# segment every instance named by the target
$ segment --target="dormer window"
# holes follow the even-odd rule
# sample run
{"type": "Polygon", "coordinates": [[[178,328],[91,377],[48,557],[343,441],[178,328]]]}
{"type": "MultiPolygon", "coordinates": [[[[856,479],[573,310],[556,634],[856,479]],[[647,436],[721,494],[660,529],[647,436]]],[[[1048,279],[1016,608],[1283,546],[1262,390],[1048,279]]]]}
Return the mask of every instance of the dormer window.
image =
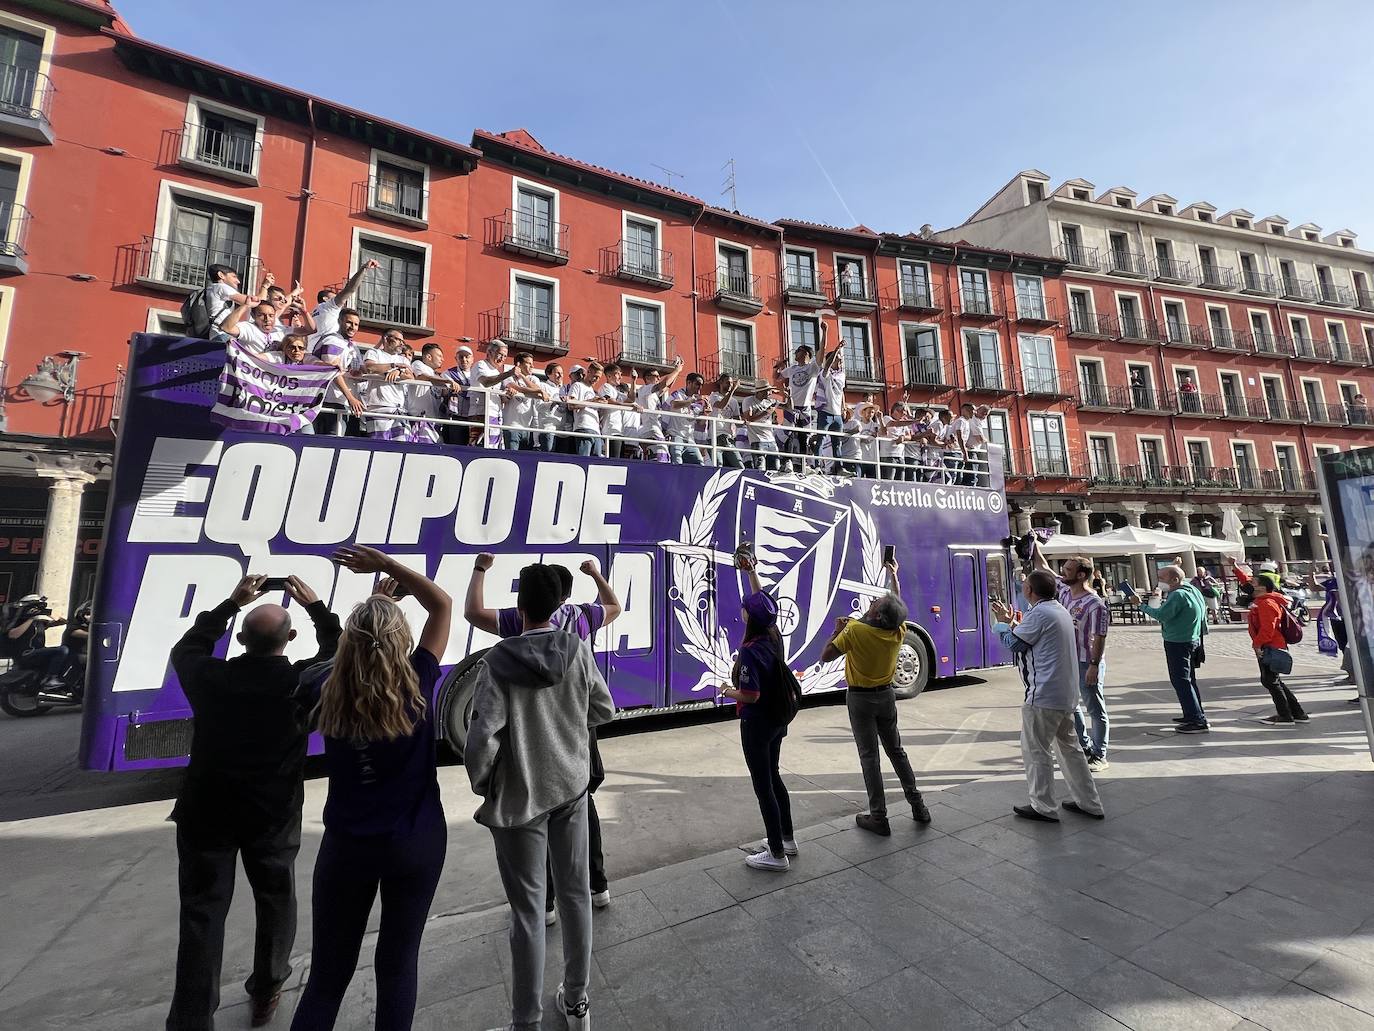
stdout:
{"type": "Polygon", "coordinates": [[[1074,188],[1071,193],[1073,200],[1086,201],[1090,200],[1090,195],[1087,190],[1074,188]]]}
{"type": "Polygon", "coordinates": [[[1284,236],[1284,230],[1282,226],[1278,224],[1270,224],[1270,232],[1274,235],[1284,236]]]}
{"type": "Polygon", "coordinates": [[[1172,216],[1174,213],[1172,205],[1161,203],[1156,205],[1157,213],[1168,216],[1172,216]]]}
{"type": "Polygon", "coordinates": [[[1319,236],[1316,232],[1310,231],[1304,231],[1304,238],[1310,242],[1319,242],[1319,236]]]}
{"type": "Polygon", "coordinates": [[[1338,240],[1340,246],[1346,248],[1354,248],[1354,240],[1348,237],[1339,237],[1338,240]]]}
{"type": "Polygon", "coordinates": [[[1237,218],[1235,220],[1235,227],[1241,229],[1249,230],[1251,226],[1249,219],[1237,218]]]}
{"type": "Polygon", "coordinates": [[[1131,198],[1119,196],[1115,198],[1116,205],[1119,207],[1128,209],[1132,208],[1132,203],[1130,199],[1131,198]]]}
{"type": "Polygon", "coordinates": [[[1028,203],[1035,203],[1044,200],[1044,184],[1037,181],[1027,181],[1026,187],[1028,203]]]}
{"type": "Polygon", "coordinates": [[[1212,216],[1210,212],[1202,211],[1197,211],[1196,216],[1197,220],[1201,222],[1208,223],[1212,222],[1212,216]]]}

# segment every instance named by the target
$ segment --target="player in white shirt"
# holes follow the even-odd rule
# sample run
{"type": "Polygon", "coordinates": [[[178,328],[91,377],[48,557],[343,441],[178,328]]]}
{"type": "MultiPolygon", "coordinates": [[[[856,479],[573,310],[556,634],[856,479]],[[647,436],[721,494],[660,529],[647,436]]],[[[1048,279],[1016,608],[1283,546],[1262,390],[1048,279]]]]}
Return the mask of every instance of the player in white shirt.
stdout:
{"type": "Polygon", "coordinates": [[[939,438],[941,444],[944,470],[943,483],[952,484],[960,483],[967,457],[967,447],[954,426],[953,414],[948,410],[942,410],[939,414],[940,421],[939,438]]]}
{"type": "Polygon", "coordinates": [[[627,428],[627,419],[635,415],[632,401],[629,396],[630,386],[623,379],[623,371],[618,363],[609,363],[604,368],[604,380],[598,391],[598,401],[605,406],[600,411],[600,429],[605,439],[607,456],[621,459],[626,442],[623,438],[636,436],[638,432],[637,423],[633,430],[627,428]]]}
{"type": "Polygon", "coordinates": [[[336,331],[328,334],[317,334],[310,342],[311,362],[337,367],[339,372],[325,393],[324,406],[332,410],[319,412],[314,422],[315,433],[322,435],[361,435],[360,418],[364,411],[363,403],[349,387],[349,377],[355,374],[359,361],[359,351],[354,342],[360,326],[360,315],[352,309],[344,309],[336,331]],[[351,417],[340,410],[345,408],[352,411],[351,417]]]}
{"type": "Polygon", "coordinates": [[[647,369],[644,374],[644,384],[636,393],[636,405],[640,413],[640,435],[652,461],[669,463],[669,451],[665,445],[666,439],[663,417],[659,412],[669,407],[668,396],[674,383],[683,370],[683,359],[679,356],[674,359],[672,372],[665,378],[655,369],[647,369]]]}
{"type": "Polygon", "coordinates": [[[452,381],[441,374],[444,362],[443,348],[438,344],[430,342],[424,345],[418,355],[411,360],[410,365],[415,385],[409,388],[407,399],[409,413],[427,421],[411,423],[412,436],[416,441],[437,443],[441,440],[438,423],[429,421],[444,418],[446,414],[448,389],[452,381]]]}
{"type": "Polygon", "coordinates": [[[317,295],[317,305],[311,314],[318,332],[322,335],[337,331],[341,311],[348,307],[354,294],[368,271],[380,268],[379,263],[374,259],[369,259],[355,272],[340,289],[326,288],[319,291],[317,295]]]}
{"type": "Polygon", "coordinates": [[[566,386],[562,367],[555,362],[546,364],[544,378],[540,384],[543,397],[536,402],[533,429],[534,449],[546,453],[563,452],[564,438],[559,435],[565,427],[566,410],[563,403],[566,386]]]}
{"type": "MultiPolygon", "coordinates": [[[[727,373],[718,377],[715,390],[709,397],[710,410],[718,418],[713,427],[714,443],[719,453],[719,465],[734,468],[749,465],[740,454],[737,446],[744,426],[746,409],[768,395],[771,389],[766,386],[752,389],[742,387],[735,377],[727,373]]],[[[744,440],[746,447],[748,439],[745,431],[744,440]]]]}
{"type": "Polygon", "coordinates": [[[599,362],[592,360],[585,369],[580,365],[574,365],[570,373],[572,381],[565,391],[566,406],[572,414],[573,452],[582,457],[600,457],[603,453],[603,442],[601,438],[601,413],[595,405],[600,399],[596,390],[604,369],[599,362]]]}
{"type": "Polygon", "coordinates": [[[834,434],[842,431],[844,419],[845,393],[847,380],[844,364],[842,348],[837,348],[822,364],[822,370],[817,382],[816,405],[816,429],[821,431],[816,440],[815,452],[818,456],[824,452],[832,457],[831,470],[832,476],[840,473],[842,438],[837,436],[824,436],[826,432],[834,434]]]}
{"type": "Polygon", "coordinates": [[[743,405],[742,410],[747,429],[747,443],[750,453],[746,456],[749,468],[777,471],[780,463],[775,414],[779,406],[777,401],[770,396],[766,395],[743,405]]]}
{"type": "Polygon", "coordinates": [[[878,478],[878,469],[879,451],[878,438],[882,431],[882,414],[878,406],[871,403],[865,403],[858,409],[858,426],[859,449],[862,474],[869,478],[878,478]]]}
{"type": "Polygon", "coordinates": [[[707,401],[702,395],[704,380],[700,373],[692,372],[685,377],[684,386],[669,395],[667,408],[673,413],[661,417],[667,424],[667,433],[672,442],[670,452],[672,464],[704,465],[701,450],[694,445],[697,421],[707,408],[707,401]]]}
{"type": "Polygon", "coordinates": [[[408,419],[385,418],[389,415],[407,415],[409,386],[414,379],[409,360],[403,354],[404,337],[399,331],[391,330],[384,334],[377,347],[369,348],[362,355],[361,371],[364,377],[363,399],[368,415],[364,420],[364,427],[369,438],[390,440],[410,440],[412,436],[411,424],[408,419]]]}
{"type": "Polygon", "coordinates": [[[275,349],[286,332],[277,325],[277,310],[269,301],[255,302],[251,300],[236,306],[223,321],[220,326],[220,331],[230,338],[236,339],[243,348],[257,354],[275,349]],[[251,304],[250,321],[242,321],[245,314],[249,313],[251,304]]]}
{"type": "Polygon", "coordinates": [[[861,475],[861,441],[860,436],[862,425],[855,412],[854,406],[845,403],[842,409],[842,417],[841,430],[844,435],[840,440],[840,447],[839,451],[842,471],[851,476],[861,475]]]}
{"type": "Polygon", "coordinates": [[[505,344],[498,340],[490,342],[487,346],[484,358],[476,363],[471,370],[471,391],[481,399],[479,408],[474,409],[482,412],[483,429],[475,442],[489,448],[501,446],[506,440],[501,430],[503,419],[503,385],[516,374],[515,366],[506,367],[508,352],[505,344]]]}
{"type": "MultiPolygon", "coordinates": [[[[807,345],[801,345],[794,350],[794,364],[784,367],[781,362],[775,368],[775,375],[781,379],[787,392],[787,420],[795,428],[788,440],[788,451],[803,456],[813,453],[817,442],[808,430],[816,424],[815,399],[821,375],[830,370],[836,357],[836,352],[825,353],[827,327],[822,319],[820,326],[820,346],[822,354],[817,354],[807,345]]],[[[799,462],[805,472],[805,459],[799,458],[799,462]]]]}
{"type": "Polygon", "coordinates": [[[536,449],[532,432],[536,425],[536,401],[547,399],[541,384],[533,372],[533,355],[528,352],[518,352],[515,357],[513,372],[506,381],[501,392],[503,400],[501,416],[502,433],[506,449],[514,451],[536,449]]]}
{"type": "Polygon", "coordinates": [[[232,266],[214,262],[206,268],[205,302],[210,321],[210,339],[221,340],[218,334],[224,321],[237,306],[252,303],[254,299],[241,290],[240,276],[232,266]]]}
{"type": "Polygon", "coordinates": [[[964,404],[961,408],[961,416],[967,418],[969,426],[966,438],[970,467],[966,475],[966,482],[972,486],[987,486],[989,482],[987,419],[990,412],[989,406],[985,405],[975,407],[970,404],[964,404]]]}

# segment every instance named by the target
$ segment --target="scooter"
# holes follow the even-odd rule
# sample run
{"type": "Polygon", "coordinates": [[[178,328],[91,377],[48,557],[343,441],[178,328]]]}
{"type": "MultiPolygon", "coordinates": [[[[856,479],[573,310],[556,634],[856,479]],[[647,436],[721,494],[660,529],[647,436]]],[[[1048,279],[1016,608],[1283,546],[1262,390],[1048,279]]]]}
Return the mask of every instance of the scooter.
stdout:
{"type": "Polygon", "coordinates": [[[74,658],[69,658],[61,674],[61,684],[45,683],[46,671],[42,668],[22,668],[22,658],[0,677],[0,709],[13,717],[26,717],[46,714],[55,707],[82,707],[85,672],[84,664],[74,658]]]}

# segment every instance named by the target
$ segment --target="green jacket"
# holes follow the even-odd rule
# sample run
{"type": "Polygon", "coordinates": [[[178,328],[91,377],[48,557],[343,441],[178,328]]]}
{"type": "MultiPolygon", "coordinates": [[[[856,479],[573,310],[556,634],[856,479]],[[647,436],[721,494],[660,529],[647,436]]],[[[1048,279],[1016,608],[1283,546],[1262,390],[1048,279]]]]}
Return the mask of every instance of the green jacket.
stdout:
{"type": "Polygon", "coordinates": [[[1163,640],[1169,642],[1195,642],[1200,640],[1204,632],[1206,607],[1199,591],[1190,584],[1185,583],[1170,591],[1163,603],[1156,607],[1143,602],[1140,607],[1141,611],[1161,624],[1163,640]]]}

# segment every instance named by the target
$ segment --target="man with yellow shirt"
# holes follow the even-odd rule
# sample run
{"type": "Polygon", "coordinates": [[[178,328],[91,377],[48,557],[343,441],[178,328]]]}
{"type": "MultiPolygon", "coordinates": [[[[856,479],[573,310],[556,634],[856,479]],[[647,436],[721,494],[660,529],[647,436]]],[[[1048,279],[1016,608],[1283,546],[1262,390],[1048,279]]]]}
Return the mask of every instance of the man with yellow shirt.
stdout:
{"type": "Polygon", "coordinates": [[[834,633],[822,653],[822,661],[831,661],[844,655],[847,690],[847,707],[869,802],[869,812],[855,817],[859,828],[884,836],[890,835],[879,750],[880,743],[895,771],[917,822],[926,823],[932,821],[901,740],[897,722],[896,700],[892,685],[905,632],[907,608],[898,594],[897,564],[894,560],[884,565],[888,580],[888,592],[873,601],[862,619],[837,619],[834,633]]]}

